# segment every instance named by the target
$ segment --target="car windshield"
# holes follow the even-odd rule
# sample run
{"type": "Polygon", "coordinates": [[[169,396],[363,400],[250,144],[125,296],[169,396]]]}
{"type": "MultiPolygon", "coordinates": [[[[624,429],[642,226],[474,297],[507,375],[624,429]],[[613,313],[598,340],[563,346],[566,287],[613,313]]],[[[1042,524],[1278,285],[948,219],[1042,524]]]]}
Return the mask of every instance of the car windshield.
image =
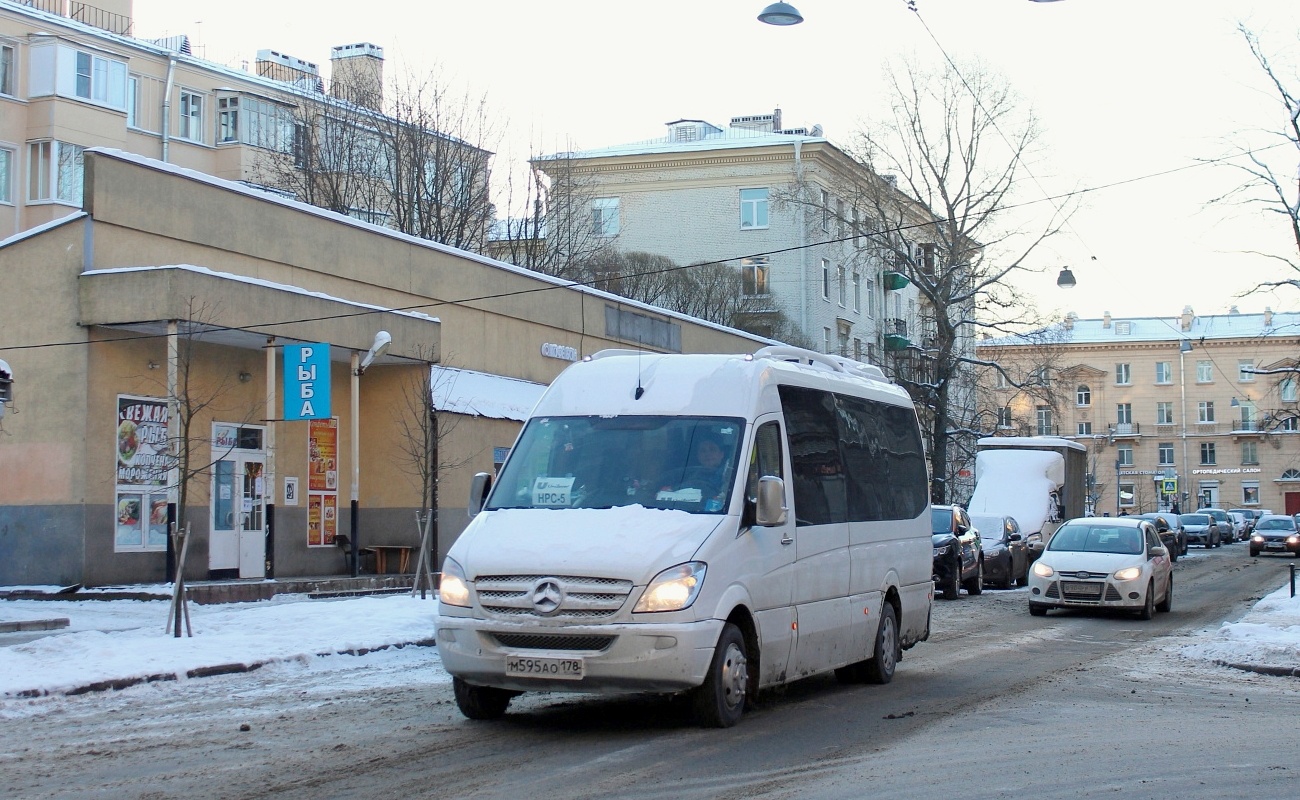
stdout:
{"type": "Polygon", "coordinates": [[[953,512],[951,509],[939,508],[932,508],[932,534],[942,534],[952,532],[952,524],[953,512]]]}
{"type": "Polygon", "coordinates": [[[989,541],[999,541],[1003,539],[1004,535],[1004,523],[1002,518],[997,516],[983,516],[971,515],[971,521],[973,526],[979,531],[982,538],[989,541]]]}
{"type": "Polygon", "coordinates": [[[1182,523],[1185,525],[1201,525],[1205,526],[1210,524],[1210,519],[1207,515],[1201,514],[1183,514],[1180,518],[1182,523]]]}
{"type": "Polygon", "coordinates": [[[1142,532],[1138,529],[1133,527],[1099,524],[1069,524],[1056,531],[1046,549],[1057,552],[1088,552],[1126,554],[1140,554],[1144,551],[1142,532]]]}
{"type": "Polygon", "coordinates": [[[639,504],[647,507],[719,514],[725,512],[733,484],[744,420],[732,418],[668,416],[623,416],[615,417],[536,417],[528,422],[507,461],[485,508],[489,510],[533,508],[607,508],[639,504]]]}
{"type": "Polygon", "coordinates": [[[1262,531],[1277,530],[1295,530],[1296,526],[1294,520],[1288,517],[1278,517],[1280,518],[1266,519],[1261,520],[1256,527],[1256,530],[1262,531]]]}

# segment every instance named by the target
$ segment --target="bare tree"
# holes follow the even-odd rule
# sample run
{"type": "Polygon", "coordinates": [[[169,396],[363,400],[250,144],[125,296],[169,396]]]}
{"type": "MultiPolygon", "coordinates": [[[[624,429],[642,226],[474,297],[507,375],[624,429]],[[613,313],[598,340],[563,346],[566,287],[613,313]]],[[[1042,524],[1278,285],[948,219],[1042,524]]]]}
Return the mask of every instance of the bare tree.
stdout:
{"type": "Polygon", "coordinates": [[[1066,210],[1060,209],[1039,231],[1026,233],[1007,217],[1029,175],[1026,161],[1032,157],[1040,135],[1036,120],[1002,78],[976,64],[960,69],[952,65],[932,74],[908,64],[885,69],[890,100],[887,112],[867,123],[845,150],[867,173],[834,187],[847,208],[865,227],[864,238],[871,242],[888,269],[902,273],[916,286],[922,306],[920,340],[902,356],[920,365],[894,368],[895,377],[914,397],[930,448],[934,502],[947,502],[950,441],[971,436],[981,410],[975,407],[970,367],[992,365],[973,358],[976,332],[1006,333],[1035,327],[1027,299],[1017,292],[1014,281],[1033,249],[1063,226],[1066,210]]]}
{"type": "Polygon", "coordinates": [[[1300,288],[1300,163],[1300,95],[1295,88],[1289,87],[1280,67],[1274,64],[1265,52],[1256,34],[1241,24],[1239,30],[1277,99],[1280,112],[1277,129],[1264,132],[1271,143],[1265,147],[1243,147],[1242,157],[1226,163],[1245,174],[1243,184],[1211,202],[1238,202],[1281,217],[1290,230],[1294,250],[1286,254],[1250,250],[1245,251],[1275,261],[1287,268],[1289,277],[1259,283],[1252,292],[1266,291],[1282,287],[1300,288]]]}
{"type": "Polygon", "coordinates": [[[417,236],[464,249],[483,252],[494,211],[489,196],[491,147],[498,134],[485,97],[455,91],[436,69],[425,76],[406,75],[385,85],[359,80],[337,83],[331,96],[298,88],[292,94],[296,106],[261,124],[258,130],[275,129],[279,132],[266,140],[252,171],[259,184],[288,193],[302,201],[417,236]]]}

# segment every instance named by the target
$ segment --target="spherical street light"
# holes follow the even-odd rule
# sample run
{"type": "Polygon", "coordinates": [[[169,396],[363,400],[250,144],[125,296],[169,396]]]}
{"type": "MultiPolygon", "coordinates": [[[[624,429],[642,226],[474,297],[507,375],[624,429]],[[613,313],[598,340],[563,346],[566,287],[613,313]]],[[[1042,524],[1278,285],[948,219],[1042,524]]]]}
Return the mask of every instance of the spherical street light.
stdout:
{"type": "Polygon", "coordinates": [[[801,23],[803,18],[799,11],[790,4],[783,2],[776,2],[769,5],[758,15],[757,19],[767,24],[779,26],[789,26],[801,23]]]}

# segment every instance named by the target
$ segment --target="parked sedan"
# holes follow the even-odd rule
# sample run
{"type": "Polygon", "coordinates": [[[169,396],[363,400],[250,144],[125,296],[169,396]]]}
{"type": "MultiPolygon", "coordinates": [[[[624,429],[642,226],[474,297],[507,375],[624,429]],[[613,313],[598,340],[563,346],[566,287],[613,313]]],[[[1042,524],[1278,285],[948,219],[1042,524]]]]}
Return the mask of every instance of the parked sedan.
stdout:
{"type": "Polygon", "coordinates": [[[1220,539],[1220,544],[1228,544],[1236,541],[1235,529],[1236,521],[1230,518],[1225,510],[1218,508],[1199,508],[1196,513],[1206,514],[1213,518],[1219,527],[1220,539]]]}
{"type": "Polygon", "coordinates": [[[1180,515],[1180,520],[1185,531],[1188,543],[1201,545],[1208,549],[1220,546],[1220,534],[1218,524],[1208,515],[1200,512],[1180,515]]]}
{"type": "Polygon", "coordinates": [[[985,579],[997,588],[1008,589],[1014,584],[1023,586],[1027,584],[1029,563],[1028,542],[1023,536],[1014,517],[995,515],[971,514],[972,523],[980,533],[984,562],[985,579]]]}
{"type": "Polygon", "coordinates": [[[944,599],[956,599],[964,586],[971,595],[982,594],[984,561],[979,531],[971,522],[967,512],[959,506],[938,505],[932,507],[933,580],[944,599]]]}
{"type": "Polygon", "coordinates": [[[1256,523],[1260,515],[1256,515],[1253,510],[1247,509],[1229,509],[1229,514],[1240,514],[1245,522],[1246,530],[1246,538],[1249,539],[1249,534],[1253,532],[1256,523]]]}
{"type": "Polygon", "coordinates": [[[1155,611],[1168,611],[1172,608],[1173,574],[1169,555],[1150,521],[1132,518],[1093,518],[1071,519],[1053,535],[1043,554],[1031,567],[1029,610],[1033,616],[1043,616],[1051,608],[1091,608],[1133,610],[1142,619],[1151,619],[1155,611]]]}
{"type": "Polygon", "coordinates": [[[1284,554],[1288,553],[1300,559],[1300,531],[1293,516],[1283,515],[1268,515],[1260,518],[1249,541],[1249,551],[1252,558],[1266,552],[1284,554]]]}

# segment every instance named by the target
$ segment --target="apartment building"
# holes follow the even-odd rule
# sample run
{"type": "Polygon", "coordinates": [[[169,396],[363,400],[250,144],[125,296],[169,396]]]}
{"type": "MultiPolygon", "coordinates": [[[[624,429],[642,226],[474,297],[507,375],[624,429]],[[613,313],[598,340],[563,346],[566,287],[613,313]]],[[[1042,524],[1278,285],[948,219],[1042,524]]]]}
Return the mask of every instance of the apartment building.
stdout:
{"type": "Polygon", "coordinates": [[[420,213],[450,192],[477,197],[469,240],[480,241],[487,234],[487,152],[432,131],[416,130],[382,114],[384,49],[365,42],[332,48],[328,92],[318,64],[270,48],[259,51],[254,65],[238,70],[194,56],[186,36],[151,41],[133,37],[132,0],[97,0],[98,6],[67,0],[0,0],[0,239],[74,213],[81,205],[83,152],[90,147],[111,147],[218,177],[267,188],[371,222],[418,233],[420,213]],[[435,178],[425,162],[414,167],[420,178],[400,196],[391,189],[391,139],[413,134],[440,154],[446,178],[435,178]]]}
{"type": "Polygon", "coordinates": [[[991,404],[998,435],[1060,435],[1090,446],[1089,505],[1095,513],[1139,513],[1168,508],[1176,499],[1183,511],[1205,505],[1228,508],[1270,509],[1278,513],[1300,513],[1300,410],[1297,406],[1297,387],[1300,380],[1300,313],[1265,313],[1198,316],[1189,305],[1179,316],[1082,319],[1070,314],[1059,324],[1031,336],[990,339],[977,342],[977,357],[998,363],[1005,371],[985,370],[981,377],[981,395],[991,404]]]}

